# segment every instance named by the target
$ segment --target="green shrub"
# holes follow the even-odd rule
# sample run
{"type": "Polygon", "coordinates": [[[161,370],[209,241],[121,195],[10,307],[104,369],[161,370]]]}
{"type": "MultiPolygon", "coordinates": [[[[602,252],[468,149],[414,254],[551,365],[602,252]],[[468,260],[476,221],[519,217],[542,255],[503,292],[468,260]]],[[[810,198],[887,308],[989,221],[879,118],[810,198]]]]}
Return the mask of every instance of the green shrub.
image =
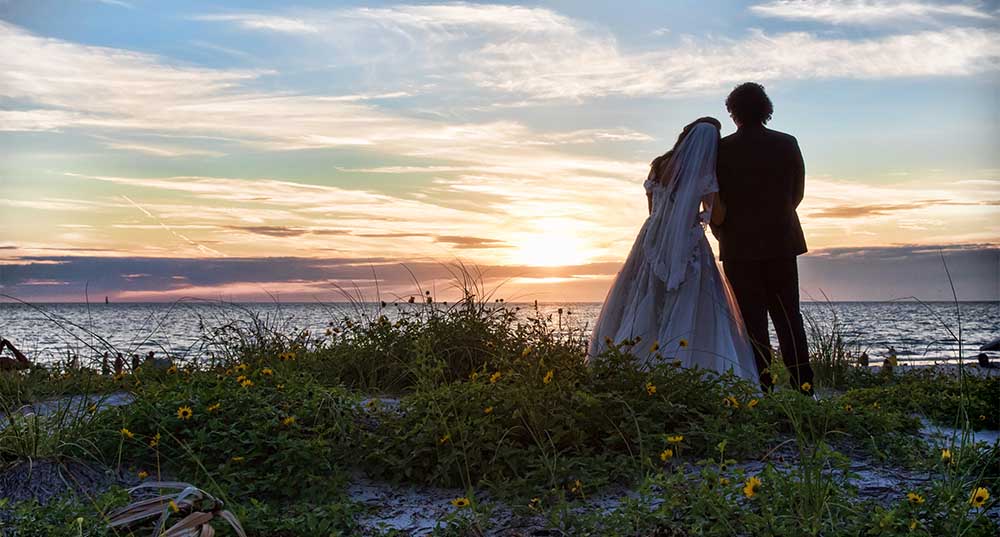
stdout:
{"type": "Polygon", "coordinates": [[[69,495],[53,499],[43,506],[34,501],[29,501],[9,504],[7,499],[0,499],[0,510],[5,516],[0,518],[0,535],[13,537],[21,536],[72,537],[103,537],[115,535],[108,527],[103,514],[128,502],[128,492],[118,488],[114,488],[94,498],[85,498],[69,495]]]}
{"type": "Polygon", "coordinates": [[[116,434],[108,440],[120,445],[122,459],[139,471],[183,476],[187,480],[208,483],[214,479],[222,496],[291,499],[302,497],[324,498],[339,494],[345,478],[341,463],[352,456],[351,433],[357,413],[355,400],[342,390],[317,385],[295,367],[295,361],[240,364],[230,370],[168,373],[161,379],[140,379],[135,403],[107,416],[117,422],[116,434]]]}

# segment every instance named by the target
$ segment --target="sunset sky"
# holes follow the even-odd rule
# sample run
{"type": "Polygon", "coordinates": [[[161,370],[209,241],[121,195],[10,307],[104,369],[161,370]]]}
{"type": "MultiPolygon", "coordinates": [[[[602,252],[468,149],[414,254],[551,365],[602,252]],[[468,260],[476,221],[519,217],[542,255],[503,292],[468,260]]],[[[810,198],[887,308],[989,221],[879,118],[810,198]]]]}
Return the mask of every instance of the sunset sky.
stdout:
{"type": "Polygon", "coordinates": [[[499,297],[544,301],[601,301],[645,217],[644,179],[651,159],[668,148],[685,122],[711,114],[733,132],[723,101],[732,86],[751,79],[765,84],[776,106],[772,127],[797,136],[807,163],[806,199],[799,210],[811,252],[801,260],[802,292],[817,299],[951,298],[942,256],[963,299],[1000,299],[1000,2],[777,0],[493,3],[265,2],[114,0],[0,0],[0,293],[37,301],[103,300],[160,301],[192,296],[236,300],[338,300],[338,285],[390,296],[413,293],[411,275],[446,300],[450,279],[445,264],[459,260],[480,268],[489,287],[506,280],[499,297]]]}

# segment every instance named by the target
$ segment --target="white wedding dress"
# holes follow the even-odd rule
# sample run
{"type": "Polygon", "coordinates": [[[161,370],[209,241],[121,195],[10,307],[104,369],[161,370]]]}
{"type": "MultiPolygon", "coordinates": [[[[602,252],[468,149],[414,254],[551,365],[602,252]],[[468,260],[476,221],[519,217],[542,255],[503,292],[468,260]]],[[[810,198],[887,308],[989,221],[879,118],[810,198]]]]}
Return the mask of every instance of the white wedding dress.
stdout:
{"type": "Polygon", "coordinates": [[[715,170],[719,132],[710,124],[700,124],[694,127],[673,155],[672,178],[664,185],[651,174],[644,185],[654,198],[652,212],[641,228],[631,251],[608,294],[594,328],[588,355],[593,358],[608,348],[608,340],[616,344],[639,337],[631,352],[643,363],[680,360],[682,367],[696,367],[722,373],[728,371],[755,383],[758,375],[751,347],[730,287],[720,270],[705,234],[711,214],[710,195],[719,191],[715,170]]]}

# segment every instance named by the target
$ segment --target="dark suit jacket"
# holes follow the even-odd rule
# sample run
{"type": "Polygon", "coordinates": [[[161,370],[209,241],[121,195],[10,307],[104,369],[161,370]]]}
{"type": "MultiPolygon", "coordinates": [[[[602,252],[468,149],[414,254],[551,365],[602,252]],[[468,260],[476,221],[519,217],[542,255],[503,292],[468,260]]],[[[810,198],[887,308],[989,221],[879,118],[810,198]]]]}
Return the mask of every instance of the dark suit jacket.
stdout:
{"type": "Polygon", "coordinates": [[[796,256],[806,252],[807,248],[796,210],[804,195],[804,163],[796,139],[790,135],[768,129],[762,126],[742,128],[721,140],[718,155],[718,178],[721,198],[726,208],[725,218],[722,225],[715,229],[720,245],[720,259],[725,260],[761,260],[796,256]]]}

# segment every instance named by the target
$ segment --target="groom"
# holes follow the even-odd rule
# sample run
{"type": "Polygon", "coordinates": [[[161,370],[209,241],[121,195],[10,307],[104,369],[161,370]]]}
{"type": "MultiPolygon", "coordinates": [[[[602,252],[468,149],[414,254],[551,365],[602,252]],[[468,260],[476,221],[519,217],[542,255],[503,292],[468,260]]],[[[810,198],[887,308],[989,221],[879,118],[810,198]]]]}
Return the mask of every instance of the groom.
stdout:
{"type": "Polygon", "coordinates": [[[721,261],[732,287],[753,346],[762,385],[768,391],[774,382],[768,369],[770,362],[768,314],[775,327],[783,360],[791,375],[791,384],[811,394],[813,378],[799,302],[797,256],[806,252],[807,248],[796,210],[804,195],[804,162],[795,137],[764,127],[773,114],[773,105],[760,84],[748,82],[737,86],[726,99],[726,106],[738,130],[720,141],[718,156],[718,180],[725,213],[723,225],[713,229],[719,240],[721,261]]]}

